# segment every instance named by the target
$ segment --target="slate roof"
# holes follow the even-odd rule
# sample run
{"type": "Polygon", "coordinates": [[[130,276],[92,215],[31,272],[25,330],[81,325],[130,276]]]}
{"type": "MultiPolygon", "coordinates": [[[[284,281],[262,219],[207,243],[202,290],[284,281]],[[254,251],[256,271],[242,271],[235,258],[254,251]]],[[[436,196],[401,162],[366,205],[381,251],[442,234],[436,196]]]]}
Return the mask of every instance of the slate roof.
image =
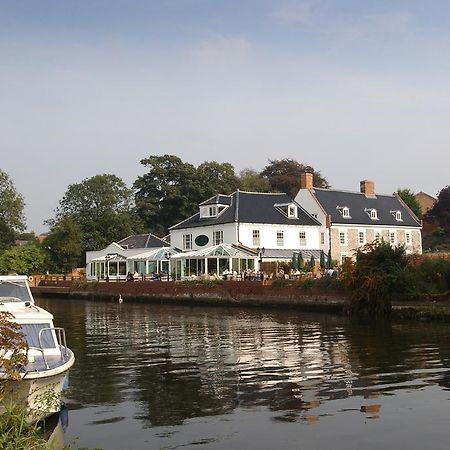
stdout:
{"type": "MultiPolygon", "coordinates": [[[[228,198],[228,203],[221,203],[231,205],[216,217],[200,218],[200,214],[198,213],[185,220],[171,227],[170,230],[182,229],[238,222],[243,223],[273,224],[288,225],[320,225],[320,223],[310,215],[297,203],[286,194],[280,193],[263,193],[245,192],[239,190],[228,196],[220,195],[214,197],[224,201],[228,198]],[[292,204],[297,205],[298,214],[298,218],[290,218],[283,212],[282,208],[273,205],[292,204]]],[[[200,205],[211,204],[212,198],[200,205]]]]}
{"type": "Polygon", "coordinates": [[[396,195],[380,195],[368,196],[359,192],[341,191],[329,189],[314,188],[312,191],[315,196],[327,214],[331,215],[331,219],[332,223],[343,224],[354,224],[369,225],[374,227],[383,225],[399,227],[403,226],[414,227],[420,227],[421,223],[396,195]],[[338,208],[349,207],[350,218],[344,218],[338,208]],[[378,220],[372,220],[366,211],[372,209],[376,209],[378,220]],[[395,219],[395,211],[401,211],[402,222],[395,219]]]}
{"type": "Polygon", "coordinates": [[[155,248],[160,247],[169,246],[169,243],[164,240],[157,237],[152,234],[140,234],[138,235],[132,235],[125,238],[118,242],[119,245],[125,248],[131,249],[142,248],[155,248]]]}

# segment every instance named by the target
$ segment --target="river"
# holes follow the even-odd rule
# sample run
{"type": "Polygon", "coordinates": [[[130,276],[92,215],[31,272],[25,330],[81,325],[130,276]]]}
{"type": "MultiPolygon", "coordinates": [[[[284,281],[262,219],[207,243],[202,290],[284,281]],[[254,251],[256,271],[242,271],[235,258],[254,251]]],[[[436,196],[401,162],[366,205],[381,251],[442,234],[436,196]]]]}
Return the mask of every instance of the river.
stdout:
{"type": "Polygon", "coordinates": [[[421,449],[450,449],[450,324],[410,322],[389,322],[373,324],[330,315],[302,313],[297,311],[145,304],[126,301],[122,304],[53,298],[37,300],[37,304],[54,313],[56,325],[65,327],[68,342],[77,357],[70,375],[70,389],[65,399],[70,413],[66,441],[78,447],[100,448],[106,450],[202,449],[206,450],[257,449],[283,450],[288,449],[421,449]]]}

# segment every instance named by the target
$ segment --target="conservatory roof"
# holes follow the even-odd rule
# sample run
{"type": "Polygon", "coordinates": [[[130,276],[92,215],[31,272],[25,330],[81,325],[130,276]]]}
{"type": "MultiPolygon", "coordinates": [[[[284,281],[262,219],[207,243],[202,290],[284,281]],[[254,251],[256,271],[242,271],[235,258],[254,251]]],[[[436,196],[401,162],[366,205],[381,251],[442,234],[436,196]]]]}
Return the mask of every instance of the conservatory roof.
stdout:
{"type": "Polygon", "coordinates": [[[127,258],[129,260],[166,260],[168,259],[166,255],[168,252],[172,257],[181,251],[173,247],[162,247],[160,248],[154,249],[144,252],[138,254],[127,258]]]}
{"type": "Polygon", "coordinates": [[[223,256],[227,257],[244,258],[255,257],[255,252],[249,249],[238,246],[231,244],[221,244],[212,246],[202,249],[194,251],[178,253],[171,258],[176,259],[189,259],[213,257],[218,257],[223,256]]]}

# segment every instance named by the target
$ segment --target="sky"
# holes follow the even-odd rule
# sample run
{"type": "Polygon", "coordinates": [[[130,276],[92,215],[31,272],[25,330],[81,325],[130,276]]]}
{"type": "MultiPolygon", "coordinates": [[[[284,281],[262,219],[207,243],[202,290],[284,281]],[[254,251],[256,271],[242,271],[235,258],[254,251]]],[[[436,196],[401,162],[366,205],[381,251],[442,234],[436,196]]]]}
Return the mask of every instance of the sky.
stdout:
{"type": "Polygon", "coordinates": [[[446,0],[293,0],[289,1],[217,0],[0,0],[0,169],[8,173],[26,203],[27,228],[38,233],[46,231],[44,220],[54,217],[54,211],[69,185],[98,174],[113,173],[130,185],[146,171],[140,160],[151,155],[173,154],[196,166],[206,161],[230,162],[238,172],[247,167],[259,171],[273,159],[292,158],[322,172],[333,188],[358,191],[360,179],[374,180],[377,193],[391,193],[402,187],[435,195],[450,182],[450,3],[446,0]]]}

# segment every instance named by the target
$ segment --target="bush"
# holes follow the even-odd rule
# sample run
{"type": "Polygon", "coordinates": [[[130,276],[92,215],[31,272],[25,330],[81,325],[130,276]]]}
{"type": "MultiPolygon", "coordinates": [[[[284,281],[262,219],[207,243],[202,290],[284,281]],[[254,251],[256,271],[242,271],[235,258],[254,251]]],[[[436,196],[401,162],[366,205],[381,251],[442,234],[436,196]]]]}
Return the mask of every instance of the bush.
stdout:
{"type": "Polygon", "coordinates": [[[409,278],[411,281],[411,292],[417,295],[424,294],[435,294],[444,293],[450,290],[450,260],[442,258],[428,258],[408,268],[409,278]]]}

